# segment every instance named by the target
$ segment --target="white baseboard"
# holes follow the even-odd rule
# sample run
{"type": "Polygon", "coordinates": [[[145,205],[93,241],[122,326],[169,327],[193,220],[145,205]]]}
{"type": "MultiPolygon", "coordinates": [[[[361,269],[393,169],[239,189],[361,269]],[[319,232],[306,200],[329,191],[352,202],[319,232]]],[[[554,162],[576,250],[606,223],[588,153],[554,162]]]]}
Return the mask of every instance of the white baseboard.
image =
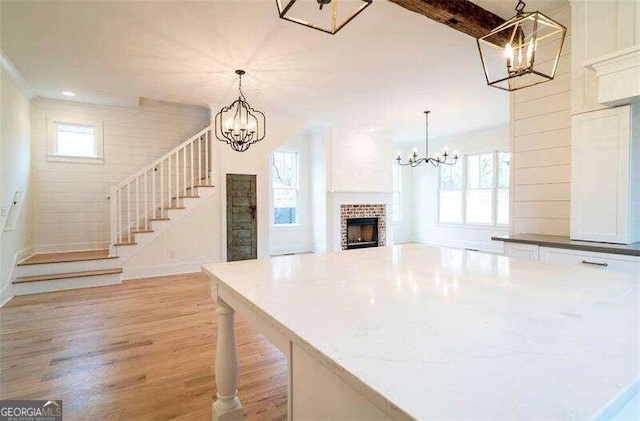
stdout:
{"type": "Polygon", "coordinates": [[[0,292],[0,308],[6,304],[13,296],[12,283],[16,276],[15,274],[17,263],[25,259],[31,255],[35,253],[35,246],[30,246],[16,253],[14,257],[10,271],[6,280],[0,280],[0,285],[4,282],[5,287],[0,292]]]}
{"type": "Polygon", "coordinates": [[[212,261],[204,261],[202,262],[193,262],[179,263],[167,265],[147,267],[130,268],[129,269],[125,263],[124,272],[122,275],[122,280],[129,280],[173,275],[189,273],[201,272],[201,267],[203,264],[212,263],[212,261]]]}
{"type": "Polygon", "coordinates": [[[68,252],[77,251],[95,250],[108,249],[110,244],[107,240],[106,242],[95,242],[77,243],[59,244],[37,245],[35,252],[40,253],[68,252]]]}
{"type": "Polygon", "coordinates": [[[272,247],[270,250],[270,255],[273,256],[289,254],[298,254],[303,253],[314,252],[315,247],[312,245],[291,245],[284,247],[272,247]]]}
{"type": "Polygon", "coordinates": [[[470,250],[475,250],[483,252],[502,254],[503,252],[503,246],[500,244],[493,244],[496,242],[480,242],[457,240],[446,240],[437,243],[429,242],[416,241],[416,243],[428,245],[436,247],[444,247],[461,249],[470,250]]]}
{"type": "Polygon", "coordinates": [[[0,308],[1,308],[10,301],[13,297],[13,295],[11,291],[11,284],[7,284],[4,289],[0,292],[0,308]]]}

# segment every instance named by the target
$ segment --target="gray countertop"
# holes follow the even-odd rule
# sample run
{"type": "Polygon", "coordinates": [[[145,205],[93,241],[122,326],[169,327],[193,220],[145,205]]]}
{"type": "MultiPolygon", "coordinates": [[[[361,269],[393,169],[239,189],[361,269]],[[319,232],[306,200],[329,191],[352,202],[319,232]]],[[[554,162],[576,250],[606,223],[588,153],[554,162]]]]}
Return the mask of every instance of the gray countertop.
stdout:
{"type": "Polygon", "coordinates": [[[636,243],[627,245],[581,241],[572,240],[568,237],[564,236],[542,235],[536,234],[516,234],[518,235],[500,236],[492,237],[492,240],[497,241],[537,245],[547,247],[587,251],[603,253],[616,254],[634,256],[640,256],[640,243],[636,243]]]}

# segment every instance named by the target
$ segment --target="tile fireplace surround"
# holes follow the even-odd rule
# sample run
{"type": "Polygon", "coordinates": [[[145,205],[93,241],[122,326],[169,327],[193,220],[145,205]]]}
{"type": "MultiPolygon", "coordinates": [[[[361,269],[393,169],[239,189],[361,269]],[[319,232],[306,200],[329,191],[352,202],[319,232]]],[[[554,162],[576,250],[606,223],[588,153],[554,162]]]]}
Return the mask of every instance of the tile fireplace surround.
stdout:
{"type": "Polygon", "coordinates": [[[386,242],[386,204],[360,204],[358,205],[340,205],[341,238],[341,246],[342,250],[347,250],[347,219],[354,218],[378,218],[378,246],[384,246],[386,242]]]}

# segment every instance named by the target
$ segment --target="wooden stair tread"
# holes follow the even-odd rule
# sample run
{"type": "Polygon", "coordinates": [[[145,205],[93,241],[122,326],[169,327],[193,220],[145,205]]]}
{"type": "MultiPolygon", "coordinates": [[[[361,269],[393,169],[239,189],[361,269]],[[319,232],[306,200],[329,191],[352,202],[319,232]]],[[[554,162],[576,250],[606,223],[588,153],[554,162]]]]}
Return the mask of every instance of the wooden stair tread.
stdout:
{"type": "Polygon", "coordinates": [[[21,266],[55,263],[60,263],[84,261],[110,259],[117,258],[117,256],[109,256],[109,249],[102,249],[100,250],[91,250],[67,252],[43,253],[35,254],[20,262],[16,265],[21,266]]]}
{"type": "MultiPolygon", "coordinates": [[[[200,198],[200,196],[198,195],[183,195],[179,196],[179,199],[200,198]]],[[[176,197],[172,197],[172,199],[176,200],[176,197]]]]}
{"type": "Polygon", "coordinates": [[[82,277],[99,276],[103,275],[118,274],[123,272],[123,268],[115,268],[113,269],[95,270],[91,271],[73,272],[56,274],[42,275],[23,277],[17,278],[13,282],[13,284],[25,283],[29,282],[48,281],[82,277]]]}
{"type": "Polygon", "coordinates": [[[181,210],[186,209],[186,207],[182,207],[178,206],[179,207],[164,207],[164,210],[181,210]]]}
{"type": "Polygon", "coordinates": [[[135,229],[131,231],[133,234],[149,233],[153,233],[154,231],[149,229],[145,229],[135,230],[135,229]]]}
{"type": "Polygon", "coordinates": [[[147,220],[152,221],[167,221],[171,219],[169,218],[150,218],[147,220]]]}
{"type": "Polygon", "coordinates": [[[137,242],[120,242],[122,243],[117,243],[113,245],[115,246],[130,246],[137,245],[137,242]]]}

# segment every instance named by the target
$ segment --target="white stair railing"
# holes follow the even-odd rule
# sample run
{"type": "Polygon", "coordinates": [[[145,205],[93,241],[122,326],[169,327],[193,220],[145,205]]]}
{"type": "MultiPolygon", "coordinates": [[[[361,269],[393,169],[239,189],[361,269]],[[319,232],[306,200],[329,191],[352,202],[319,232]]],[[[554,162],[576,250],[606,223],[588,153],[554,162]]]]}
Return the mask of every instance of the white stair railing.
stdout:
{"type": "Polygon", "coordinates": [[[183,199],[195,195],[197,186],[211,186],[211,146],[212,138],[211,125],[169,152],[162,157],[131,176],[118,185],[111,188],[110,195],[110,224],[112,253],[114,246],[134,243],[134,234],[150,230],[150,220],[167,218],[167,210],[180,208],[183,199]]]}

